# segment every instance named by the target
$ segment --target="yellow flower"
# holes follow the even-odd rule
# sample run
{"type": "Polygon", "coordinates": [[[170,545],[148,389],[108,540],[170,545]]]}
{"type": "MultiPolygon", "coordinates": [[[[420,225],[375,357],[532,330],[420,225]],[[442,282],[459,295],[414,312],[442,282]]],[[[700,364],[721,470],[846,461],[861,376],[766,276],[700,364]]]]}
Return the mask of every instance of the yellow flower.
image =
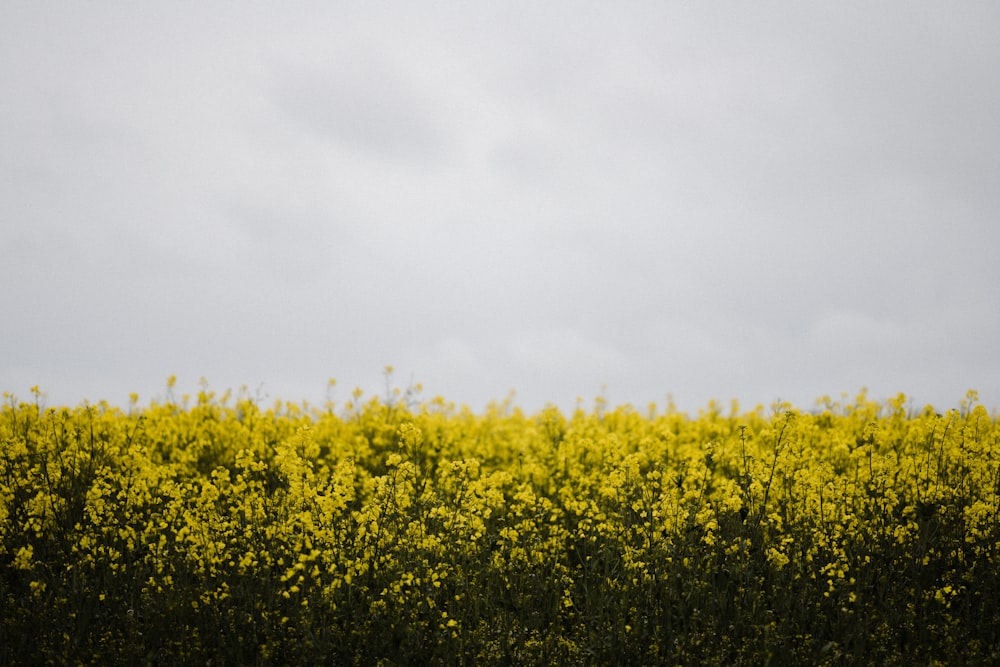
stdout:
{"type": "Polygon", "coordinates": [[[786,566],[790,561],[788,556],[772,547],[767,550],[767,559],[779,570],[786,566]]]}
{"type": "Polygon", "coordinates": [[[16,569],[25,570],[31,570],[33,566],[33,545],[28,545],[20,548],[15,556],[13,564],[16,569]]]}

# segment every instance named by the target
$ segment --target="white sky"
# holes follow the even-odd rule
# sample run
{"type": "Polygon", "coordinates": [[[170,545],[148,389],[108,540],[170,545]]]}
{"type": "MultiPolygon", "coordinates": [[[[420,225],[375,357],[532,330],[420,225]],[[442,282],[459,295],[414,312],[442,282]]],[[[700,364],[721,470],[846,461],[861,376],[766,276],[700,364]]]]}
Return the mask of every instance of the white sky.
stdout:
{"type": "Polygon", "coordinates": [[[244,386],[271,399],[324,401],[329,377],[339,380],[332,398],[342,405],[355,387],[381,395],[384,365],[395,366],[395,384],[422,383],[424,399],[439,395],[477,410],[515,390],[515,402],[530,411],[552,402],[566,409],[604,393],[611,404],[665,404],[668,393],[686,411],[737,397],[746,409],[782,398],[807,409],[817,398],[868,389],[874,399],[906,392],[918,406],[955,407],[971,388],[989,408],[1000,405],[1000,6],[994,2],[469,3],[55,2],[7,0],[0,7],[0,387],[26,400],[37,383],[58,406],[105,399],[124,406],[133,390],[143,403],[163,395],[167,375],[178,375],[178,393],[197,391],[200,376],[219,392],[244,386]]]}

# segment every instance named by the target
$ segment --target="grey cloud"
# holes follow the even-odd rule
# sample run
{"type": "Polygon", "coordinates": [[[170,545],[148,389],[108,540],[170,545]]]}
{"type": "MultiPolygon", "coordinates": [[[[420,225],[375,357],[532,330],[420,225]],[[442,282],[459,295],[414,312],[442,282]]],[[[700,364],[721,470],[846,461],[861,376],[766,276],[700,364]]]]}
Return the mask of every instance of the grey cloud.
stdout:
{"type": "Polygon", "coordinates": [[[869,385],[875,393],[912,392],[938,402],[958,400],[971,385],[995,405],[1000,271],[991,251],[1000,243],[996,116],[1000,114],[993,4],[951,6],[901,4],[820,6],[767,3],[750,6],[546,4],[369,7],[251,8],[238,17],[214,3],[151,12],[111,8],[57,17],[52,9],[0,8],[0,75],[6,89],[22,92],[0,109],[1,278],[14,289],[1,307],[0,373],[21,393],[36,382],[68,401],[132,390],[151,396],[170,372],[191,386],[204,374],[215,386],[261,385],[273,396],[320,398],[332,374],[342,398],[357,384],[380,391],[385,363],[446,397],[478,407],[514,388],[527,407],[593,397],[605,383],[611,401],[662,401],[670,391],[686,409],[714,397],[767,403],[780,396],[800,403],[869,385]]]}
{"type": "Polygon", "coordinates": [[[378,54],[366,51],[360,44],[357,49],[346,50],[333,58],[331,62],[314,70],[282,73],[274,93],[278,106],[301,124],[306,129],[347,148],[377,157],[434,160],[449,150],[450,131],[439,122],[436,106],[442,101],[430,99],[410,80],[402,69],[378,54]]]}

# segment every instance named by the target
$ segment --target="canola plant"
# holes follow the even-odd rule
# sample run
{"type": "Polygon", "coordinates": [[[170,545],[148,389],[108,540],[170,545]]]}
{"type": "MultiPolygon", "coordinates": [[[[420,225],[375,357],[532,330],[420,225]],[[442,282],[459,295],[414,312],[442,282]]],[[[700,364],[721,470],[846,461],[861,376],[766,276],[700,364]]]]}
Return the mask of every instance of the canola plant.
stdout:
{"type": "Polygon", "coordinates": [[[552,407],[530,415],[505,402],[476,413],[438,398],[422,402],[391,396],[318,407],[279,402],[267,409],[244,394],[218,396],[205,386],[196,396],[117,408],[104,403],[56,409],[6,396],[0,415],[0,664],[458,665],[569,664],[996,664],[1000,658],[1000,529],[1000,426],[971,391],[955,410],[915,409],[903,394],[887,402],[822,398],[809,412],[784,404],[748,411],[711,404],[694,416],[668,409],[596,406],[567,415],[552,407]]]}

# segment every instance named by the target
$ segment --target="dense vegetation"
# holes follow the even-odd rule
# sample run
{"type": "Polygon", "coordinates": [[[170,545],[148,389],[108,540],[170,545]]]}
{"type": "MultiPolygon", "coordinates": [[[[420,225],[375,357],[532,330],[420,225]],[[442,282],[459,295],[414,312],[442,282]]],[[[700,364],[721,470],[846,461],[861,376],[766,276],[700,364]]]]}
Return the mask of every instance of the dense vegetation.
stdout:
{"type": "Polygon", "coordinates": [[[744,412],[711,404],[696,416],[651,407],[648,413],[598,403],[567,416],[553,407],[530,415],[501,402],[480,413],[403,393],[316,408],[281,402],[267,410],[247,396],[218,396],[206,387],[197,395],[120,409],[104,404],[52,409],[7,395],[0,417],[0,664],[424,664],[491,665],[552,664],[982,664],[1000,661],[1000,529],[1000,426],[971,392],[956,410],[914,409],[903,395],[887,402],[821,399],[808,413],[784,404],[744,412]]]}

